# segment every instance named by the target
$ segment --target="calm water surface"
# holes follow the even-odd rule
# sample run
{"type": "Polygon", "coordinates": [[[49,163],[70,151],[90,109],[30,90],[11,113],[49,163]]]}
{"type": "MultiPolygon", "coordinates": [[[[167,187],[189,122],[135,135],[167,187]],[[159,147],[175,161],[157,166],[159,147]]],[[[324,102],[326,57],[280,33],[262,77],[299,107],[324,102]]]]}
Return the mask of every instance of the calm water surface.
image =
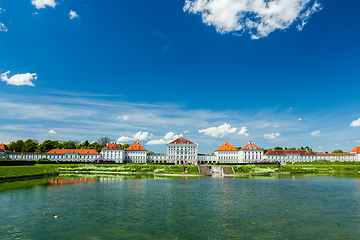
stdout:
{"type": "Polygon", "coordinates": [[[12,189],[0,191],[0,239],[6,239],[360,239],[360,176],[350,177],[318,176],[291,176],[271,178],[237,178],[233,179],[221,178],[148,178],[144,177],[124,178],[118,177],[81,180],[74,178],[52,180],[50,184],[33,186],[28,188],[12,189]],[[53,214],[59,215],[59,219],[52,219],[53,214]]]}

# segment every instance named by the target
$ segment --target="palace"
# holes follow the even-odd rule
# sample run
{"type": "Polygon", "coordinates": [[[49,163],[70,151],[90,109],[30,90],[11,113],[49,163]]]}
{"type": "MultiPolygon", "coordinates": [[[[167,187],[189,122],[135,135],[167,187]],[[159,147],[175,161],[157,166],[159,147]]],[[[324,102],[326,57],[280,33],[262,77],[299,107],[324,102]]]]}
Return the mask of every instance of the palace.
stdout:
{"type": "Polygon", "coordinates": [[[350,153],[316,153],[310,150],[270,150],[264,154],[263,149],[257,146],[250,140],[247,145],[239,149],[226,142],[211,154],[198,154],[198,144],[191,141],[185,138],[181,137],[166,144],[167,150],[167,154],[148,154],[148,151],[137,141],[125,149],[113,142],[101,149],[100,153],[93,149],[53,149],[46,153],[33,153],[11,152],[6,145],[0,145],[0,157],[7,157],[14,160],[35,160],[46,159],[56,161],[89,162],[97,158],[111,159],[119,163],[164,163],[187,164],[195,165],[209,163],[229,164],[258,162],[265,160],[271,160],[278,161],[282,163],[293,162],[307,162],[324,160],[329,161],[360,161],[360,146],[355,147],[350,153]]]}

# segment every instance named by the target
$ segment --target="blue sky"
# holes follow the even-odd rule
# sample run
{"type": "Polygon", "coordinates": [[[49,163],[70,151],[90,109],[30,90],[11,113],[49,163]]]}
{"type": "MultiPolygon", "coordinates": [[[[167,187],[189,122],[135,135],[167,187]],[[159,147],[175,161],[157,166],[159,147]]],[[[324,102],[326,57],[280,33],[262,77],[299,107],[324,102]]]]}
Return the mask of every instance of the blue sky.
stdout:
{"type": "Polygon", "coordinates": [[[237,147],[243,146],[250,140],[262,148],[311,146],[315,151],[352,150],[360,141],[360,1],[291,0],[265,1],[225,0],[120,1],[1,0],[0,9],[0,142],[6,143],[20,139],[86,140],[96,141],[103,135],[122,142],[140,141],[149,151],[166,152],[165,143],[180,135],[199,143],[199,152],[211,153],[226,141],[237,147]]]}

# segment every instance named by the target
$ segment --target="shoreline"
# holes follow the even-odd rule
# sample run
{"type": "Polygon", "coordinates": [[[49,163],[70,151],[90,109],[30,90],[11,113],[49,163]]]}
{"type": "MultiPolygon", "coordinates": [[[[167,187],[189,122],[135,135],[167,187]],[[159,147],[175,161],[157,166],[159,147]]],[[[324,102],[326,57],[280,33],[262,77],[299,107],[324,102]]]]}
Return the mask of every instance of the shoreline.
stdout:
{"type": "Polygon", "coordinates": [[[27,180],[38,179],[47,177],[58,176],[59,174],[60,173],[56,173],[52,174],[46,174],[32,175],[24,176],[14,177],[4,178],[0,178],[0,183],[7,182],[20,181],[27,180]]]}
{"type": "Polygon", "coordinates": [[[99,171],[59,171],[59,173],[97,173],[120,174],[127,175],[131,174],[136,175],[145,174],[157,176],[171,176],[188,177],[208,177],[212,175],[210,174],[183,174],[179,173],[169,174],[162,173],[146,172],[117,172],[99,171]]]}

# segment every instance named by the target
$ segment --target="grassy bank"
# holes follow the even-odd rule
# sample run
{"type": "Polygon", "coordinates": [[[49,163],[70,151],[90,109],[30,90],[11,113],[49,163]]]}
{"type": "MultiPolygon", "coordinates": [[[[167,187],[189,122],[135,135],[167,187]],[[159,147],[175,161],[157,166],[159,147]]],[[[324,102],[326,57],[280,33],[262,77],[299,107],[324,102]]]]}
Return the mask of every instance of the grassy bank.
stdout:
{"type": "Polygon", "coordinates": [[[264,173],[287,172],[302,172],[325,171],[360,171],[360,164],[356,163],[335,163],[331,162],[323,163],[318,163],[312,162],[314,163],[304,163],[293,165],[292,164],[282,165],[278,168],[275,164],[257,165],[242,165],[232,166],[236,174],[260,174],[264,173]]]}
{"type": "MultiPolygon", "coordinates": [[[[152,172],[157,173],[176,174],[180,174],[184,172],[184,167],[179,165],[155,165],[151,164],[147,165],[137,164],[128,164],[124,165],[106,164],[97,165],[89,164],[71,164],[67,165],[60,165],[59,168],[60,171],[94,171],[117,172],[152,172]]],[[[186,167],[188,167],[188,174],[199,174],[197,166],[191,165],[186,167]]]]}
{"type": "Polygon", "coordinates": [[[0,178],[21,177],[26,176],[30,176],[47,174],[51,174],[58,173],[58,167],[54,165],[42,165],[36,164],[32,166],[1,166],[0,169],[0,178]]]}

